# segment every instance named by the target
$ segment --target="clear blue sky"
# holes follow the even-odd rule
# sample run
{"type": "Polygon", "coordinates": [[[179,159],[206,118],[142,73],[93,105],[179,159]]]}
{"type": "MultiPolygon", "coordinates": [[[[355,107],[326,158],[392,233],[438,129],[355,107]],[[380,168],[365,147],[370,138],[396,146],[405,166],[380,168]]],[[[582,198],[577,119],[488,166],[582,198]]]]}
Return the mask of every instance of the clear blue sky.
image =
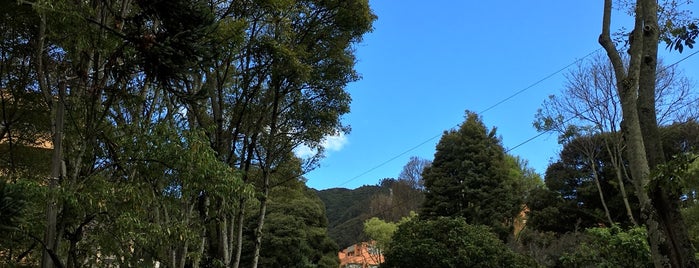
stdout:
{"type": "MultiPolygon", "coordinates": [[[[331,139],[326,157],[318,168],[306,175],[308,186],[317,189],[340,187],[352,189],[364,185],[376,185],[381,178],[396,177],[412,155],[432,160],[436,145],[442,132],[463,122],[465,110],[480,112],[600,48],[597,41],[600,32],[603,1],[569,1],[565,0],[523,1],[460,1],[372,0],[370,4],[378,18],[371,33],[356,48],[357,63],[356,68],[363,78],[347,87],[353,98],[351,113],[342,119],[353,128],[351,133],[341,138],[331,139]],[[414,150],[398,156],[416,146],[414,150]]],[[[536,111],[547,96],[558,92],[564,83],[563,71],[490,110],[481,114],[487,127],[496,127],[505,148],[512,148],[538,134],[532,125],[536,111]]],[[[509,152],[527,160],[541,175],[560,149],[555,134],[546,134],[509,152]]],[[[699,81],[699,54],[678,64],[692,80],[699,81]]],[[[661,54],[667,64],[695,51],[667,53],[661,43],[661,54]]],[[[616,14],[611,27],[630,26],[630,18],[623,14],[616,14]]]]}

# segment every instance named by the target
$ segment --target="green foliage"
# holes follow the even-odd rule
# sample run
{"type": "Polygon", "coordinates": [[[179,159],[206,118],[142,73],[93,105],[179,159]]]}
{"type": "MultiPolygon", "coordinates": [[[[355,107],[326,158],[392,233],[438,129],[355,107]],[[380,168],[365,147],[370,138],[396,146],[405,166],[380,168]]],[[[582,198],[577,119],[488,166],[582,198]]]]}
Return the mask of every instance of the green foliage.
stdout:
{"type": "Polygon", "coordinates": [[[293,180],[273,189],[270,195],[269,211],[264,228],[265,235],[262,244],[260,263],[261,267],[336,267],[340,264],[337,258],[338,246],[328,237],[324,205],[314,192],[297,180],[293,180]]]}
{"type": "Polygon", "coordinates": [[[539,174],[532,168],[528,166],[528,161],[518,156],[513,156],[508,154],[506,157],[506,162],[508,167],[509,173],[508,177],[513,179],[519,182],[520,193],[525,201],[534,189],[539,189],[545,187],[544,182],[539,174]]]}
{"type": "Polygon", "coordinates": [[[653,189],[659,187],[665,190],[668,195],[679,199],[681,194],[692,185],[696,185],[696,173],[689,167],[694,166],[698,157],[691,153],[682,153],[674,156],[671,159],[664,163],[658,165],[651,171],[650,178],[652,178],[648,188],[653,189]]]}
{"type": "Polygon", "coordinates": [[[578,246],[584,241],[587,241],[587,235],[580,232],[571,232],[562,234],[553,232],[543,232],[530,229],[525,229],[520,233],[518,243],[513,247],[517,252],[530,257],[541,267],[564,267],[561,262],[561,257],[565,254],[569,254],[575,251],[578,246]]]}
{"type": "Polygon", "coordinates": [[[673,49],[678,51],[682,53],[685,46],[691,49],[693,48],[695,43],[696,43],[696,39],[699,34],[699,27],[697,26],[697,22],[692,22],[685,25],[675,26],[672,22],[672,20],[667,20],[665,28],[670,29],[670,35],[664,35],[661,39],[667,44],[666,48],[673,49]]]}
{"type": "Polygon", "coordinates": [[[401,224],[393,237],[391,248],[385,254],[386,261],[381,267],[534,267],[532,260],[513,252],[499,240],[497,236],[491,232],[488,227],[476,225],[469,225],[464,218],[456,218],[438,217],[432,220],[413,220],[401,224]]]}
{"type": "Polygon", "coordinates": [[[592,228],[585,230],[590,240],[580,244],[573,253],[565,254],[561,257],[562,264],[566,267],[652,267],[650,251],[646,238],[646,232],[645,228],[637,227],[626,230],[622,230],[619,226],[616,225],[609,228],[592,228]]]}
{"type": "Polygon", "coordinates": [[[293,260],[276,260],[270,267],[292,263],[337,267],[337,246],[327,236],[323,204],[300,186],[285,186],[281,177],[273,184],[291,192],[268,195],[260,174],[282,174],[281,168],[295,165],[294,176],[301,174],[301,164],[291,156],[292,149],[302,143],[318,149],[324,136],[348,131],[339,118],[349,112],[350,96],[344,87],[360,77],[354,70],[354,46],[370,28],[375,18],[366,0],[340,1],[249,1],[245,2],[171,1],[114,1],[84,2],[58,1],[1,2],[0,79],[3,85],[0,103],[0,173],[19,185],[28,185],[23,220],[4,212],[3,217],[13,229],[0,246],[1,255],[38,266],[39,247],[35,237],[43,237],[47,201],[56,201],[56,253],[68,267],[99,265],[109,261],[124,267],[151,267],[156,260],[169,267],[224,264],[219,241],[228,249],[227,256],[234,255],[232,227],[246,224],[234,221],[235,212],[256,210],[267,197],[271,200],[269,226],[262,231],[270,233],[268,254],[282,255],[281,247],[298,247],[293,260]],[[65,164],[57,188],[38,183],[48,175],[50,150],[35,148],[59,130],[63,132],[62,158],[54,162],[65,164]],[[64,128],[52,130],[52,103],[67,105],[64,128]],[[58,84],[65,84],[67,95],[57,98],[58,84]]]}
{"type": "Polygon", "coordinates": [[[24,219],[24,211],[27,204],[26,198],[20,190],[20,188],[15,185],[0,181],[0,234],[10,231],[17,230],[20,224],[24,219]]]}
{"type": "Polygon", "coordinates": [[[424,192],[418,188],[416,184],[408,180],[388,178],[383,178],[380,182],[381,191],[378,192],[371,197],[368,217],[375,216],[385,221],[396,222],[409,215],[413,211],[419,210],[421,205],[424,201],[424,192]]]}
{"type": "Polygon", "coordinates": [[[393,235],[399,226],[396,223],[386,222],[376,217],[372,217],[364,222],[364,233],[371,239],[376,241],[380,251],[386,251],[390,246],[391,240],[393,235]]]}
{"type": "Polygon", "coordinates": [[[467,112],[466,121],[456,130],[446,131],[437,145],[434,162],[424,172],[426,195],[421,217],[429,219],[441,216],[462,216],[471,224],[480,224],[491,226],[504,240],[512,230],[510,224],[521,209],[522,201],[521,184],[520,177],[510,177],[510,171],[500,139],[496,136],[495,129],[488,131],[479,116],[472,112],[467,112]]]}
{"type": "MultiPolygon", "coordinates": [[[[622,194],[619,187],[616,171],[611,162],[612,158],[605,147],[603,139],[613,134],[599,134],[591,136],[581,136],[573,138],[567,141],[560,153],[559,160],[550,164],[546,171],[545,180],[546,188],[537,190],[526,201],[530,211],[527,226],[542,231],[552,231],[562,233],[598,226],[599,223],[608,223],[595,181],[595,171],[613,221],[624,226],[632,225],[627,215],[622,194]],[[591,162],[598,166],[593,170],[591,162]],[[589,160],[591,154],[594,158],[589,160]]],[[[638,214],[635,195],[626,188],[632,211],[638,214]]],[[[625,184],[630,185],[630,181],[624,179],[625,184]]]]}

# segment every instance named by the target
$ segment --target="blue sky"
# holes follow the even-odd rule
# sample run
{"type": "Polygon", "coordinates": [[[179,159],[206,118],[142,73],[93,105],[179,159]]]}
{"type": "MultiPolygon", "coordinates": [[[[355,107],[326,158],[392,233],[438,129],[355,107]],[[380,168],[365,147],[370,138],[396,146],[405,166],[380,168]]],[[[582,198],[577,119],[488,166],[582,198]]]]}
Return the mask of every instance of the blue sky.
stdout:
{"type": "MultiPolygon", "coordinates": [[[[537,1],[459,1],[373,0],[370,4],[378,18],[371,33],[356,48],[357,63],[356,68],[363,78],[347,87],[352,96],[352,111],[342,119],[353,128],[350,134],[328,140],[326,157],[318,168],[305,175],[309,187],[323,189],[339,187],[352,189],[364,185],[376,185],[381,178],[396,177],[412,155],[432,160],[436,144],[444,130],[451,129],[464,121],[464,110],[481,112],[600,48],[597,41],[601,29],[602,1],[541,0],[537,1]]],[[[512,148],[538,134],[532,125],[536,111],[547,96],[558,92],[564,83],[566,70],[530,88],[509,100],[481,114],[488,128],[495,127],[506,149],[512,148]]],[[[560,149],[555,134],[546,134],[509,152],[529,161],[530,166],[542,174],[551,160],[556,158],[560,149]]],[[[678,64],[692,80],[699,81],[699,54],[678,64]]],[[[661,43],[661,55],[668,64],[695,51],[669,53],[661,43]]],[[[631,18],[617,13],[612,22],[614,29],[624,26],[630,28],[631,18]]]]}

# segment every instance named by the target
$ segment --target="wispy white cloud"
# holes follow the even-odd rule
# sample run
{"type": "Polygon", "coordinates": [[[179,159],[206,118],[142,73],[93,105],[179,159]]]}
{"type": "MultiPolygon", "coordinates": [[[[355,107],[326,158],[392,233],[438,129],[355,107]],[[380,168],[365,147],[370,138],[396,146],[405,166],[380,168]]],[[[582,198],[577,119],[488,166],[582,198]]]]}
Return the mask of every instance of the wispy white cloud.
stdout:
{"type": "MultiPolygon", "coordinates": [[[[325,149],[325,153],[341,151],[348,142],[348,138],[346,137],[344,133],[340,133],[336,135],[328,136],[324,137],[320,145],[325,149]]],[[[300,145],[302,146],[297,147],[294,151],[297,156],[301,158],[306,158],[314,156],[317,151],[304,145],[300,145]]]]}
{"type": "Polygon", "coordinates": [[[344,133],[340,132],[338,135],[328,136],[325,137],[322,143],[322,145],[326,150],[327,151],[340,151],[348,142],[348,140],[344,133]]]}

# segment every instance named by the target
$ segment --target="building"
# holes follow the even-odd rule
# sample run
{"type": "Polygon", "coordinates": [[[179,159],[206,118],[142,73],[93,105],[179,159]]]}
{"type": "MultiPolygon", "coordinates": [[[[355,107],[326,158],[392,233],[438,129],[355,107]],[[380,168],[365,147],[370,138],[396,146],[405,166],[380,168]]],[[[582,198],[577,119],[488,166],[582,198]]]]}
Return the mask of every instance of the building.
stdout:
{"type": "Polygon", "coordinates": [[[340,264],[340,268],[377,268],[385,260],[379,249],[376,245],[376,241],[371,241],[369,242],[364,242],[358,243],[340,251],[339,254],[340,264]]]}

